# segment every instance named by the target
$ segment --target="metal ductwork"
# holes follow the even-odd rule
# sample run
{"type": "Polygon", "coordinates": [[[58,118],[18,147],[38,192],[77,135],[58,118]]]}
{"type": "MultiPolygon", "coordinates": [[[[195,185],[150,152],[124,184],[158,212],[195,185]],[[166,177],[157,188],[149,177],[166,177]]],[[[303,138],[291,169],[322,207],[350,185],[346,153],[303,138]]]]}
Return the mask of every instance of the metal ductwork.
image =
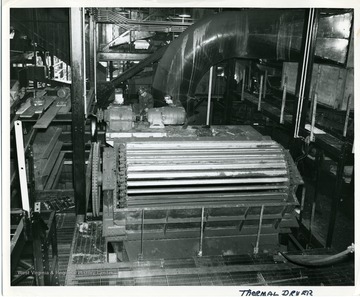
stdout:
{"type": "MultiPolygon", "coordinates": [[[[282,61],[299,61],[302,35],[305,16],[305,9],[250,9],[239,11],[228,11],[204,18],[190,27],[171,43],[158,65],[153,82],[153,92],[156,98],[160,98],[166,93],[171,94],[175,99],[179,99],[183,103],[194,94],[196,87],[198,83],[211,66],[229,58],[264,59],[282,61]]],[[[348,43],[343,41],[344,46],[336,51],[334,57],[334,47],[324,46],[324,39],[333,43],[339,40],[348,41],[348,33],[342,35],[338,31],[330,36],[318,36],[316,56],[341,63],[345,63],[348,43]]]]}

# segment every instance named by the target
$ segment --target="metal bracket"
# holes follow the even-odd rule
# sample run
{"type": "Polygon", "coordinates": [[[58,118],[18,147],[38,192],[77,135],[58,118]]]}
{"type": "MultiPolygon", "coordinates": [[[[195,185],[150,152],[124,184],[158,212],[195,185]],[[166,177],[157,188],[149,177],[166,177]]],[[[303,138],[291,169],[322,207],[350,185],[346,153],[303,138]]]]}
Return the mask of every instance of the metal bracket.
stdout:
{"type": "Polygon", "coordinates": [[[30,206],[28,190],[27,183],[26,168],[25,155],[24,148],[23,135],[22,122],[20,121],[15,121],[15,131],[16,145],[18,164],[19,177],[20,181],[20,185],[22,204],[22,208],[29,213],[30,211],[30,206]]]}

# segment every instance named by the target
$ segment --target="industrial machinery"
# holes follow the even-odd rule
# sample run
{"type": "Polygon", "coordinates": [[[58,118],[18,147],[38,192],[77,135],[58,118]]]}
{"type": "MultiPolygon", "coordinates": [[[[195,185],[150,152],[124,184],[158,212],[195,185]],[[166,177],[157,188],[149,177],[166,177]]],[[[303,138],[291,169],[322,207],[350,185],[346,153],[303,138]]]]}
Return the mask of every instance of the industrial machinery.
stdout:
{"type": "MultiPolygon", "coordinates": [[[[298,203],[295,193],[302,180],[288,152],[279,144],[267,137],[263,136],[250,126],[190,126],[166,125],[162,128],[150,128],[149,123],[136,122],[112,129],[117,125],[108,124],[106,134],[107,145],[101,155],[99,143],[93,143],[91,156],[92,162],[92,194],[93,212],[96,217],[100,214],[100,205],[102,200],[103,230],[108,254],[116,254],[117,261],[145,259],[179,258],[197,255],[227,255],[275,251],[281,249],[281,236],[297,225],[293,212],[298,203]]],[[[129,107],[122,106],[122,110],[128,114],[129,107]]]]}

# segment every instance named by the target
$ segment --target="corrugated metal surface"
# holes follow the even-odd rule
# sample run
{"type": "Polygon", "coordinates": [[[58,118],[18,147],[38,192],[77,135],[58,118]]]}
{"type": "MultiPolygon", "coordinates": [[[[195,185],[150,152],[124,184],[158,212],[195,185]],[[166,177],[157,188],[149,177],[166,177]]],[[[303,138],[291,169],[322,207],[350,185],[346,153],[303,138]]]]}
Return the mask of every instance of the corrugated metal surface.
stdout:
{"type": "MultiPolygon", "coordinates": [[[[340,110],[346,110],[347,102],[349,95],[354,95],[354,72],[353,68],[347,68],[347,69],[335,66],[316,64],[313,67],[310,95],[314,90],[318,96],[318,103],[322,104],[329,107],[340,110]]],[[[295,94],[297,75],[298,63],[285,62],[283,65],[283,77],[282,81],[284,81],[287,76],[287,91],[290,93],[295,94]]],[[[354,100],[351,104],[351,109],[354,110],[354,100]]]]}

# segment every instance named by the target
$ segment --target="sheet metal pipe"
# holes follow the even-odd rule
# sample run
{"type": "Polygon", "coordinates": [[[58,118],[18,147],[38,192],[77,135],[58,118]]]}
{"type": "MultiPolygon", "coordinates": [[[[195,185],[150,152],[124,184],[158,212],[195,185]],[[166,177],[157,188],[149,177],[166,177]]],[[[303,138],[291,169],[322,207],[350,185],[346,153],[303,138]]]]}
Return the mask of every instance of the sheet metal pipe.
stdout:
{"type": "Polygon", "coordinates": [[[344,126],[343,133],[343,137],[346,137],[347,133],[349,119],[351,107],[352,96],[351,93],[348,97],[346,112],[346,116],[344,126]]]}
{"type": "Polygon", "coordinates": [[[159,63],[153,81],[153,95],[161,97],[168,92],[185,104],[188,98],[193,96],[199,81],[211,67],[224,60],[236,58],[252,59],[289,60],[296,61],[300,58],[299,49],[305,10],[301,9],[286,10],[278,9],[268,10],[262,9],[254,10],[228,11],[209,16],[200,20],[186,30],[170,44],[159,63]]]}
{"type": "Polygon", "coordinates": [[[261,111],[261,103],[262,97],[263,85],[264,77],[265,76],[261,75],[260,82],[259,92],[258,101],[258,109],[256,110],[261,111]]]}
{"type": "Polygon", "coordinates": [[[288,78],[286,77],[285,76],[283,87],[282,102],[281,109],[280,120],[280,124],[284,124],[284,116],[286,100],[287,88],[287,82],[288,78]]]}
{"type": "Polygon", "coordinates": [[[213,68],[213,66],[210,67],[209,82],[208,99],[207,108],[207,112],[206,125],[210,125],[210,117],[211,105],[212,87],[213,68]]]}

